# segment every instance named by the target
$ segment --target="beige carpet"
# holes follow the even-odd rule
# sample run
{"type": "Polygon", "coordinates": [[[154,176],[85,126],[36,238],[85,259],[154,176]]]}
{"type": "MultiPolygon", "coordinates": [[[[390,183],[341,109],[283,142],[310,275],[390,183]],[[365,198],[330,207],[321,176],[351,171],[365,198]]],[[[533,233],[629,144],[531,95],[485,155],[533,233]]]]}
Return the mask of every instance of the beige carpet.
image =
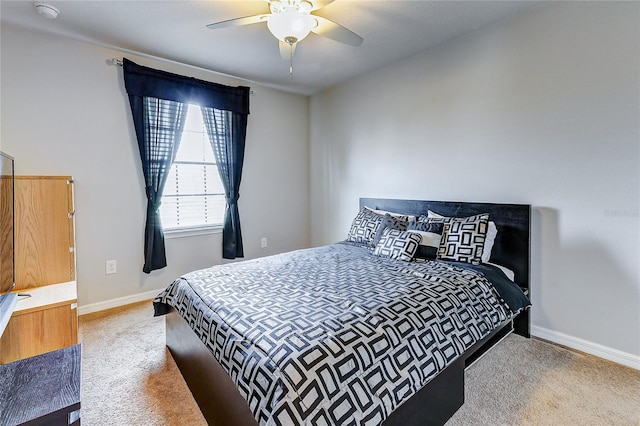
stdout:
{"type": "Polygon", "coordinates": [[[81,422],[83,426],[100,425],[190,425],[207,425],[178,369],[165,346],[164,318],[154,318],[152,305],[150,301],[79,317],[79,340],[82,346],[81,422]]]}
{"type": "MultiPolygon", "coordinates": [[[[640,372],[587,355],[570,351],[542,341],[511,335],[466,372],[466,402],[446,426],[492,425],[517,425],[528,426],[551,425],[640,425],[640,372]]],[[[82,422],[83,426],[100,425],[206,425],[198,408],[164,344],[164,318],[153,318],[151,301],[80,317],[79,337],[83,346],[82,361],[82,422]]]]}
{"type": "Polygon", "coordinates": [[[556,426],[561,425],[619,425],[640,426],[640,372],[593,356],[571,351],[537,339],[528,339],[512,334],[467,370],[465,380],[465,405],[448,421],[447,426],[488,425],[556,426]]]}

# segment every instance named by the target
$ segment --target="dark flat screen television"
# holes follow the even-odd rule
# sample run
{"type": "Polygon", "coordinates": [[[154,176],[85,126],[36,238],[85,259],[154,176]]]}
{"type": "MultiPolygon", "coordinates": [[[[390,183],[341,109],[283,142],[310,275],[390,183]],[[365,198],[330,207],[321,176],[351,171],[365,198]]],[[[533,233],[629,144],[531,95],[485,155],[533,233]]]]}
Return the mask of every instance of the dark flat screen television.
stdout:
{"type": "Polygon", "coordinates": [[[15,222],[14,193],[14,159],[10,156],[4,153],[0,152],[0,336],[10,317],[16,302],[16,294],[11,292],[15,284],[15,262],[14,258],[15,244],[15,237],[14,226],[15,222]]]}

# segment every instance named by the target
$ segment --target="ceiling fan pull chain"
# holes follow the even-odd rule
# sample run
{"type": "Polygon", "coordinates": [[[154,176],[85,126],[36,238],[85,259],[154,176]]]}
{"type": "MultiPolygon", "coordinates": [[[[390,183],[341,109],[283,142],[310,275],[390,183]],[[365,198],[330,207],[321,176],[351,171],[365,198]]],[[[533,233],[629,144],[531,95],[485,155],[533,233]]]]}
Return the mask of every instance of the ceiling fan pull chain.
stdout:
{"type": "Polygon", "coordinates": [[[292,80],[293,76],[293,57],[295,45],[297,43],[298,39],[294,36],[288,36],[284,38],[284,41],[289,45],[290,49],[290,77],[292,80]]]}
{"type": "Polygon", "coordinates": [[[290,44],[290,79],[294,78],[293,77],[293,44],[290,44]]]}

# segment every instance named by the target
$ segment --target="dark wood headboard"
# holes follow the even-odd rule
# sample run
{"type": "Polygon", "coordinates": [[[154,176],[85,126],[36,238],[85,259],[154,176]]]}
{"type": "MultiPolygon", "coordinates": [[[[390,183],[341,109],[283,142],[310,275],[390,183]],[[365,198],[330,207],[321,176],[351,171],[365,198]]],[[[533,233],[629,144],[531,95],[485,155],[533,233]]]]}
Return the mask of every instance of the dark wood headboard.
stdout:
{"type": "Polygon", "coordinates": [[[360,209],[365,206],[376,209],[402,213],[409,215],[427,215],[427,211],[431,210],[445,216],[464,217],[484,213],[489,213],[491,221],[495,222],[498,232],[491,255],[490,262],[502,265],[514,271],[515,281],[520,287],[530,289],[530,267],[531,251],[530,240],[531,206],[522,204],[504,204],[434,201],[360,198],[360,209]]]}

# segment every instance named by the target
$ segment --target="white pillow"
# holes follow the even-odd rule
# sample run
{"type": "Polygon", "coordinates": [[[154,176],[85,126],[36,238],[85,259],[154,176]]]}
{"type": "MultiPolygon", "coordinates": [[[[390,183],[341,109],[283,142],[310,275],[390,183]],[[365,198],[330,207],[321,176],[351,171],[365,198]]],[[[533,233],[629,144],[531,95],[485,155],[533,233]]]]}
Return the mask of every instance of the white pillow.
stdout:
{"type": "MultiPolygon", "coordinates": [[[[494,244],[498,231],[494,221],[489,221],[488,226],[487,233],[485,238],[485,242],[483,247],[483,251],[481,259],[483,263],[488,263],[490,259],[492,248],[494,244]]],[[[432,218],[448,218],[439,214],[428,209],[428,213],[427,217],[432,218]]]]}
{"type": "Polygon", "coordinates": [[[488,226],[487,234],[486,235],[485,240],[482,257],[482,263],[488,263],[490,259],[491,253],[498,231],[494,221],[489,221],[488,226]]]}

